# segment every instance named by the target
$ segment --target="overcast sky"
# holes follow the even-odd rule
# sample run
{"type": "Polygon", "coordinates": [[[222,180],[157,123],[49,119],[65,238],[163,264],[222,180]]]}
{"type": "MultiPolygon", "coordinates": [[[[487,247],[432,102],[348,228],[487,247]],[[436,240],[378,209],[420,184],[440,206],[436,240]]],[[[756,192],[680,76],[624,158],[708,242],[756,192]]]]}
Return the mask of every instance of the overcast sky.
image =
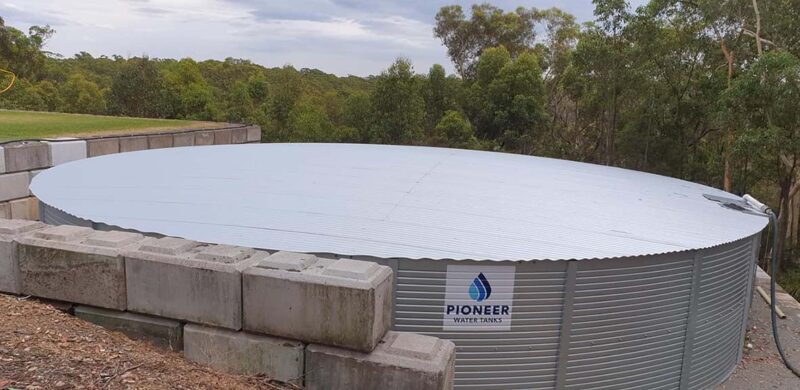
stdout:
{"type": "MultiPolygon", "coordinates": [[[[379,73],[399,56],[410,58],[418,72],[425,72],[433,63],[440,63],[452,71],[445,49],[433,35],[434,16],[441,5],[460,4],[466,8],[477,1],[401,0],[88,0],[0,0],[0,14],[9,25],[25,31],[32,24],[49,24],[57,31],[45,48],[68,57],[83,50],[94,55],[150,56],[166,58],[223,59],[227,57],[245,58],[269,67],[290,64],[298,68],[315,68],[340,75],[354,74],[362,76],[379,73]]],[[[593,19],[593,7],[590,0],[492,0],[493,4],[510,11],[518,6],[544,8],[556,6],[574,14],[581,22],[593,19]]],[[[628,0],[633,6],[640,5],[645,0],[628,0]]]]}

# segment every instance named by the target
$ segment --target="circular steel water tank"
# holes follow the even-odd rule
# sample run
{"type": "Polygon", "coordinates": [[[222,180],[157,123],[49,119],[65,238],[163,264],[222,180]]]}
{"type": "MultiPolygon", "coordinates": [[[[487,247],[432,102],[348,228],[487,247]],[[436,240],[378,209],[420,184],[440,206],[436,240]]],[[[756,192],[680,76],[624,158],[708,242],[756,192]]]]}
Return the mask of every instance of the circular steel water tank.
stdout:
{"type": "Polygon", "coordinates": [[[163,149],[104,156],[60,165],[36,176],[30,188],[41,201],[44,222],[81,224],[98,228],[116,227],[210,242],[365,259],[390,265],[395,272],[394,328],[448,338],[457,344],[456,387],[466,389],[589,389],[704,389],[724,381],[740,358],[760,233],[767,221],[761,216],[725,207],[707,198],[742,200],[734,195],[694,183],[622,169],[558,160],[508,154],[433,148],[369,145],[287,144],[260,144],[163,149]]]}

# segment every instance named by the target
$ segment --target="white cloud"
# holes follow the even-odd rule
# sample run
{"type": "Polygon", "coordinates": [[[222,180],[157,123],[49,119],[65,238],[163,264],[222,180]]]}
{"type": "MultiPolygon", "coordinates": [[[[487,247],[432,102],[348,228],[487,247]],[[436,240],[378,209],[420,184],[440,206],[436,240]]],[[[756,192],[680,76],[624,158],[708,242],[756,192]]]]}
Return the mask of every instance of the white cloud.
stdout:
{"type": "MultiPolygon", "coordinates": [[[[420,71],[425,71],[435,62],[452,69],[445,50],[433,35],[433,18],[439,7],[456,2],[467,6],[481,1],[453,0],[144,0],[10,0],[0,4],[0,13],[9,25],[25,30],[31,24],[51,24],[57,31],[46,49],[69,56],[84,50],[94,55],[149,55],[153,57],[211,59],[234,57],[250,59],[266,66],[280,66],[289,62],[297,67],[318,68],[326,72],[363,75],[377,74],[399,56],[409,57],[420,71]]],[[[561,4],[569,10],[585,14],[591,0],[538,0],[535,6],[546,7],[561,4]]],[[[510,10],[527,1],[495,0],[499,6],[510,10]]]]}

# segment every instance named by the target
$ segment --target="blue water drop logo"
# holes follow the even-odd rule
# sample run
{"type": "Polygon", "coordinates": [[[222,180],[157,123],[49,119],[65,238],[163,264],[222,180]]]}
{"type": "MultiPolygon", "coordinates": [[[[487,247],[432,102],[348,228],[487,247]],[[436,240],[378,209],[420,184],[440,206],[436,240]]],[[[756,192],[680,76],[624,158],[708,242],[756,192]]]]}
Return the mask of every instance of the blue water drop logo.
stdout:
{"type": "Polygon", "coordinates": [[[469,287],[468,292],[471,299],[478,302],[481,302],[490,297],[492,289],[490,284],[486,278],[483,273],[479,273],[479,275],[475,278],[473,280],[469,287]]]}

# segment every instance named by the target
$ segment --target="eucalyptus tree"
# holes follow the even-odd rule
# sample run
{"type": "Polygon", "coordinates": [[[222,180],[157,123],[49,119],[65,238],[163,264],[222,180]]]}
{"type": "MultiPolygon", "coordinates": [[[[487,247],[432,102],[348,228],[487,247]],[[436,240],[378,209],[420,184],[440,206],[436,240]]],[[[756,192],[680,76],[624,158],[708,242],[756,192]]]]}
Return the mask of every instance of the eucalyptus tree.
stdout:
{"type": "Polygon", "coordinates": [[[512,57],[516,57],[532,47],[536,39],[535,26],[540,16],[536,9],[527,9],[519,6],[515,11],[508,12],[487,3],[472,5],[470,18],[468,21],[461,6],[455,5],[442,7],[436,15],[436,24],[434,30],[434,35],[441,40],[448,50],[448,54],[453,62],[458,73],[465,78],[470,78],[474,76],[477,61],[485,49],[500,46],[506,47],[512,57]]]}
{"type": "Polygon", "coordinates": [[[403,58],[399,58],[375,80],[375,86],[371,98],[375,120],[371,128],[370,141],[378,143],[409,144],[419,143],[423,138],[424,133],[425,105],[422,95],[422,84],[420,78],[416,77],[411,62],[403,58]]]}
{"type": "MultiPolygon", "coordinates": [[[[768,188],[774,183],[778,188],[778,203],[783,211],[779,216],[779,230],[782,235],[786,237],[788,217],[787,207],[790,201],[800,190],[800,180],[797,175],[800,170],[800,110],[796,110],[800,97],[800,59],[788,52],[783,51],[767,52],[746,69],[734,82],[732,87],[724,96],[733,117],[743,125],[737,139],[737,149],[740,157],[746,158],[757,179],[768,188]]],[[[781,254],[782,248],[775,248],[781,254]]]]}

